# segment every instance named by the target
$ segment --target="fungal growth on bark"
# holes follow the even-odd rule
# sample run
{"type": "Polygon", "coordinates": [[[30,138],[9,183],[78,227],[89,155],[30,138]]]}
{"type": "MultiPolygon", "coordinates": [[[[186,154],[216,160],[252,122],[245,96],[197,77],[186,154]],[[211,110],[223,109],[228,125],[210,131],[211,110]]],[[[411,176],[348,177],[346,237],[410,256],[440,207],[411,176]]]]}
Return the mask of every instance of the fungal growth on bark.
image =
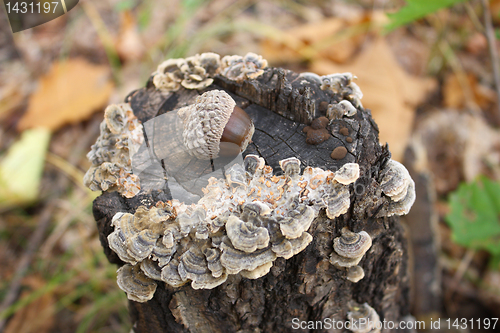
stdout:
{"type": "Polygon", "coordinates": [[[228,56],[223,57],[221,63],[221,74],[230,79],[240,82],[246,79],[256,79],[264,73],[264,69],[268,66],[267,60],[263,59],[263,57],[254,53],[249,52],[243,57],[238,55],[228,56]]]}
{"type": "Polygon", "coordinates": [[[383,173],[383,177],[380,184],[383,192],[386,195],[391,198],[391,203],[380,212],[386,216],[399,215],[403,215],[408,213],[416,198],[415,191],[415,184],[406,168],[400,163],[393,160],[389,160],[383,173]]]}
{"type": "Polygon", "coordinates": [[[169,59],[159,65],[156,72],[153,73],[153,82],[156,88],[162,92],[166,93],[178,91],[182,86],[186,89],[202,89],[209,86],[214,82],[213,77],[219,73],[232,80],[239,81],[246,79],[254,79],[263,74],[264,70],[267,66],[267,61],[259,55],[253,53],[249,53],[243,57],[236,55],[223,57],[221,61],[219,54],[209,52],[200,54],[184,59],[180,58],[176,59],[169,59]]]}
{"type": "Polygon", "coordinates": [[[344,227],[341,232],[341,236],[334,239],[334,246],[333,244],[334,251],[330,256],[330,263],[340,269],[344,268],[347,269],[347,279],[355,283],[362,279],[364,276],[364,271],[362,267],[357,266],[367,251],[368,251],[372,244],[372,240],[370,236],[367,232],[363,231],[356,233],[353,232],[344,227]]]}
{"type": "Polygon", "coordinates": [[[140,191],[140,186],[138,177],[132,173],[131,162],[131,157],[143,142],[142,126],[134,115],[132,110],[129,104],[124,103],[109,105],[105,111],[105,118],[100,126],[101,134],[87,155],[92,165],[86,173],[84,177],[84,184],[92,190],[97,191],[117,190],[119,193],[128,198],[134,197],[140,191]]]}
{"type": "Polygon", "coordinates": [[[350,330],[355,333],[380,333],[381,329],[379,328],[382,327],[378,313],[367,303],[359,304],[353,301],[348,304],[350,310],[347,315],[348,320],[351,322],[351,326],[350,330]]]}
{"type": "Polygon", "coordinates": [[[157,89],[165,93],[171,92],[179,90],[181,86],[187,89],[202,89],[210,86],[213,82],[212,76],[219,70],[221,64],[219,55],[214,53],[205,53],[182,59],[169,59],[159,65],[156,72],[153,75],[153,82],[157,89]]]}
{"type": "MultiPolygon", "coordinates": [[[[258,278],[268,273],[277,257],[288,259],[305,249],[313,239],[307,231],[322,208],[326,210],[328,215],[333,218],[345,213],[350,203],[348,186],[357,180],[360,172],[356,165],[346,165],[337,172],[307,166],[300,175],[300,163],[295,157],[279,161],[284,175],[276,176],[270,166],[255,162],[260,158],[249,154],[245,159],[246,171],[241,164],[233,164],[226,172],[227,179],[210,178],[207,187],[203,189],[205,195],[195,204],[188,205],[175,199],[158,207],[140,206],[133,215],[128,213],[117,213],[113,218],[114,231],[108,236],[109,247],[125,262],[131,265],[138,265],[147,276],[154,276],[174,287],[190,282],[194,289],[212,289],[225,282],[229,274],[240,274],[247,278],[258,278]],[[156,275],[148,274],[150,270],[162,272],[156,275]],[[343,183],[337,182],[338,177],[343,183]],[[147,259],[147,265],[142,264],[147,259]],[[231,179],[242,180],[236,182],[231,179]]],[[[154,296],[149,289],[139,298],[135,289],[131,295],[129,288],[124,290],[134,300],[140,299],[147,300],[154,296]]],[[[366,233],[362,232],[362,241],[353,242],[353,247],[362,242],[362,250],[367,247],[366,233]]]]}
{"type": "MultiPolygon", "coordinates": [[[[94,214],[107,258],[120,266],[117,272],[117,284],[129,297],[134,332],[220,332],[289,331],[293,317],[310,318],[335,317],[339,319],[379,318],[374,308],[383,310],[384,319],[395,320],[406,314],[408,286],[404,232],[395,216],[406,214],[415,200],[415,185],[403,165],[390,159],[390,152],[379,144],[377,127],[361,103],[362,94],[351,73],[320,76],[310,72],[301,74],[267,66],[267,61],[257,54],[221,57],[211,52],[183,59],[171,59],[160,64],[145,87],[131,93],[122,104],[108,106],[100,135],[88,156],[92,164],[85,177],[86,186],[104,193],[94,201],[94,214]],[[382,292],[370,294],[374,283],[381,286],[382,292]]],[[[378,332],[371,327],[363,332],[378,332]]]]}

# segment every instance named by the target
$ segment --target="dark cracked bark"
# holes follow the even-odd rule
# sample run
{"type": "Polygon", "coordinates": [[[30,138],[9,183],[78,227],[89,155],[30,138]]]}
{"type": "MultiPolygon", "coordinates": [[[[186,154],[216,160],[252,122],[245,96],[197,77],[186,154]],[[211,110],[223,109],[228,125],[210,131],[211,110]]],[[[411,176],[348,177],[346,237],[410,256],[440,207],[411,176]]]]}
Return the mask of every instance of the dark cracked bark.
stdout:
{"type": "MultiPolygon", "coordinates": [[[[216,77],[214,84],[204,91],[184,90],[165,96],[156,91],[150,81],[147,86],[130,94],[126,99],[142,123],[155,116],[192,103],[197,95],[211,89],[225,89],[254,121],[256,129],[252,142],[244,154],[258,154],[279,173],[278,161],[293,156],[299,158],[304,166],[321,167],[336,171],[345,163],[354,162],[360,164],[361,176],[355,183],[350,185],[351,205],[347,213],[333,220],[327,218],[323,210],[307,231],[315,238],[305,250],[288,260],[279,257],[274,263],[270,273],[260,279],[252,280],[231,274],[225,283],[211,290],[193,290],[189,284],[177,289],[160,282],[153,299],[145,303],[129,302],[131,319],[136,333],[155,332],[288,332],[292,330],[292,319],[297,318],[301,321],[317,321],[329,318],[338,321],[347,321],[348,302],[353,300],[359,303],[366,302],[376,310],[382,320],[397,322],[409,313],[409,286],[407,236],[397,217],[377,217],[377,213],[388,203],[378,187],[381,169],[390,157],[387,147],[379,146],[378,129],[369,111],[360,108],[354,117],[334,120],[330,126],[333,136],[328,140],[316,146],[306,144],[302,128],[314,119],[325,114],[327,104],[341,100],[342,96],[321,90],[313,81],[305,87],[296,73],[282,69],[268,68],[260,78],[238,84],[223,77],[216,77]],[[365,272],[365,278],[355,284],[346,280],[346,272],[331,265],[328,259],[333,250],[333,240],[345,226],[356,232],[364,230],[372,236],[373,244],[360,263],[365,272]],[[349,153],[341,160],[330,159],[330,152],[337,146],[345,146],[349,153]],[[352,142],[338,132],[343,127],[348,129],[352,142]]],[[[110,224],[113,215],[119,211],[133,213],[139,205],[153,206],[156,201],[169,199],[168,188],[156,191],[143,193],[132,199],[125,199],[115,192],[103,194],[94,201],[94,213],[103,247],[110,262],[123,265],[119,258],[108,248],[107,237],[113,230],[110,224]]],[[[310,329],[298,329],[299,333],[310,329]]]]}

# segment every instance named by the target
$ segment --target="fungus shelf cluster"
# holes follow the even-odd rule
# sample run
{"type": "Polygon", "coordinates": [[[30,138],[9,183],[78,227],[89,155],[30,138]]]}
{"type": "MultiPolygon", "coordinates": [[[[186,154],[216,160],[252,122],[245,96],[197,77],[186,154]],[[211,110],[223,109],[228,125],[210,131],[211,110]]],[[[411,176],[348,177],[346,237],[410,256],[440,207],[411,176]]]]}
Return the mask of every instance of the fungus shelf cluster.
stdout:
{"type": "Polygon", "coordinates": [[[346,164],[336,172],[308,167],[300,174],[300,161],[293,157],[280,162],[284,175],[276,176],[262,158],[254,155],[246,155],[243,168],[240,164],[235,164],[226,171],[226,179],[211,178],[203,196],[197,204],[187,205],[176,200],[149,209],[141,205],[134,215],[119,213],[113,218],[114,232],[108,236],[109,246],[127,265],[136,265],[142,269],[122,268],[118,273],[119,281],[130,281],[121,285],[131,299],[138,301],[148,300],[153,296],[154,288],[148,287],[157,281],[164,281],[175,288],[190,282],[194,289],[212,289],[226,281],[228,274],[239,274],[247,278],[255,279],[266,275],[278,257],[288,259],[300,252],[312,241],[312,236],[306,232],[321,209],[326,209],[327,216],[333,219],[346,212],[350,205],[349,185],[359,177],[359,168],[357,164],[346,164]]]}
{"type": "Polygon", "coordinates": [[[122,195],[128,198],[134,197],[140,190],[140,184],[138,176],[132,173],[131,158],[137,151],[139,147],[144,141],[142,126],[137,119],[128,103],[110,105],[106,108],[104,119],[100,126],[100,135],[87,156],[92,165],[85,175],[83,180],[85,185],[94,191],[108,191],[116,190],[122,195]]]}
{"type": "Polygon", "coordinates": [[[226,56],[221,59],[218,54],[209,52],[182,59],[169,59],[159,65],[156,72],[153,75],[153,82],[157,89],[166,93],[179,90],[181,86],[187,89],[202,89],[210,86],[213,82],[214,75],[221,74],[235,81],[241,81],[247,79],[254,79],[263,74],[263,69],[267,67],[267,61],[259,55],[253,53],[249,53],[243,57],[238,55],[226,56]]]}

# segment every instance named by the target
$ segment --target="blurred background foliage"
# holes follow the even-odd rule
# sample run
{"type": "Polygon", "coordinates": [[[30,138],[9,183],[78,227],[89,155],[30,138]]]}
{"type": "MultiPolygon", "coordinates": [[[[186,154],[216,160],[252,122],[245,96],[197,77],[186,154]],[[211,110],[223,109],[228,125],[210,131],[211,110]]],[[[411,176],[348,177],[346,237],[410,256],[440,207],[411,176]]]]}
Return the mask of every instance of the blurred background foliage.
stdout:
{"type": "Polygon", "coordinates": [[[432,198],[426,205],[436,214],[437,224],[428,230],[437,241],[435,245],[443,278],[440,287],[443,303],[439,315],[453,317],[485,310],[488,315],[500,316],[500,184],[500,150],[498,78],[495,74],[499,41],[486,38],[488,33],[500,31],[500,1],[464,0],[282,0],[144,0],[80,0],[79,4],[66,15],[32,29],[12,34],[5,13],[0,15],[0,329],[8,333],[37,332],[130,332],[126,296],[116,285],[116,267],[108,263],[101,249],[92,213],[92,201],[98,195],[83,187],[82,178],[89,165],[85,155],[97,138],[103,109],[108,104],[122,101],[129,92],[143,86],[158,64],[167,58],[184,57],[208,51],[223,55],[255,52],[263,55],[272,66],[280,66],[300,72],[311,71],[321,75],[336,72],[354,72],[364,94],[363,105],[370,109],[380,129],[380,141],[389,143],[394,159],[405,162],[405,152],[409,146],[416,156],[415,170],[429,175],[432,198]]]}

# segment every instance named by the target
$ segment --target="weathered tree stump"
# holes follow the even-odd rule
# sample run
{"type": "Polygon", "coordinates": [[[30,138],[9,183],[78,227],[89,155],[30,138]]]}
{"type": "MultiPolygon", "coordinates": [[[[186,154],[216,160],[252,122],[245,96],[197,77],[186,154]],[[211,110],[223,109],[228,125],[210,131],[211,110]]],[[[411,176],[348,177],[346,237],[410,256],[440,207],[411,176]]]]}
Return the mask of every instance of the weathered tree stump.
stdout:
{"type": "MultiPolygon", "coordinates": [[[[361,171],[360,176],[354,184],[349,185],[351,205],[346,213],[334,219],[329,219],[323,208],[308,230],[314,238],[306,249],[289,259],[277,258],[269,274],[254,280],[231,274],[225,283],[212,289],[193,289],[190,284],[175,288],[159,282],[153,298],[145,303],[129,301],[131,319],[135,333],[158,332],[289,332],[297,328],[298,333],[312,331],[311,321],[322,321],[326,318],[342,322],[346,322],[349,302],[367,303],[376,310],[381,320],[398,322],[410,312],[407,238],[397,216],[386,217],[384,213],[391,204],[390,198],[383,194],[380,188],[384,169],[390,158],[389,148],[379,145],[378,129],[369,112],[360,105],[355,116],[332,119],[328,127],[333,136],[318,145],[308,145],[303,128],[317,118],[325,115],[329,104],[337,103],[344,98],[342,94],[320,89],[320,84],[314,80],[280,68],[266,68],[264,75],[238,83],[221,75],[215,75],[213,84],[201,91],[181,89],[168,95],[159,93],[150,79],[146,87],[133,92],[126,98],[139,120],[143,123],[152,118],[192,103],[199,94],[212,89],[222,89],[229,93],[240,107],[249,114],[255,125],[253,141],[242,155],[255,154],[261,156],[276,172],[280,171],[278,161],[294,156],[301,161],[301,166],[319,167],[330,170],[337,170],[346,163],[358,163],[361,171]],[[329,257],[333,251],[333,240],[340,235],[344,226],[355,232],[366,231],[372,237],[372,245],[359,264],[364,269],[365,277],[356,283],[346,280],[346,270],[337,268],[329,262],[329,257]],[[346,147],[347,153],[344,158],[334,160],[329,156],[336,147],[346,147]]],[[[115,192],[105,192],[94,201],[93,211],[99,231],[100,239],[109,262],[120,266],[125,263],[109,248],[107,236],[113,231],[111,220],[117,212],[134,213],[138,206],[154,206],[156,202],[171,200],[168,188],[139,192],[135,197],[128,199],[115,192]]],[[[323,329],[315,324],[319,331],[343,332],[347,329],[323,329]]],[[[391,328],[383,328],[381,332],[391,332],[391,328]]]]}

